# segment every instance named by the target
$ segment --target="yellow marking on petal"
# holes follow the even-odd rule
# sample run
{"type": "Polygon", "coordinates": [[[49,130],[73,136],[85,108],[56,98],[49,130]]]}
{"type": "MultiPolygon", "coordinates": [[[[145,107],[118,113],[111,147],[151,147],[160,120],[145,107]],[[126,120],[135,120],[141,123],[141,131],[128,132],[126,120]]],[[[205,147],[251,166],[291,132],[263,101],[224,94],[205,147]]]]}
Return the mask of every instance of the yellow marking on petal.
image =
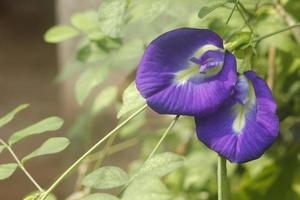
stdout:
{"type": "Polygon", "coordinates": [[[233,123],[233,129],[237,134],[241,133],[241,132],[245,126],[246,122],[245,111],[246,113],[246,107],[245,109],[244,105],[238,104],[234,106],[234,110],[237,114],[237,115],[233,123]]]}
{"type": "Polygon", "coordinates": [[[175,78],[176,82],[180,82],[178,83],[184,82],[194,75],[199,74],[199,65],[194,65],[196,64],[192,65],[186,69],[184,70],[180,70],[182,71],[177,72],[175,78]]]}

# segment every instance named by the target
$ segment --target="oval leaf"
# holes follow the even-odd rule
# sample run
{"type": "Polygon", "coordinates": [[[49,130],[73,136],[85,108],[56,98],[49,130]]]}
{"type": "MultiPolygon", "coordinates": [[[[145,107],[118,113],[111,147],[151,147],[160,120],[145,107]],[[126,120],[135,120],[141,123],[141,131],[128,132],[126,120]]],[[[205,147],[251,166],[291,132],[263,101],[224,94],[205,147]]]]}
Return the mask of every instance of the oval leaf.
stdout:
{"type": "Polygon", "coordinates": [[[45,41],[51,43],[56,43],[61,42],[67,39],[77,36],[79,33],[77,30],[69,26],[63,25],[56,25],[58,26],[54,26],[47,31],[44,36],[45,41]]]}
{"type": "Polygon", "coordinates": [[[100,6],[98,15],[101,28],[104,33],[111,37],[121,37],[123,34],[123,29],[124,17],[126,8],[127,0],[103,0],[100,6]]]}
{"type": "Polygon", "coordinates": [[[123,103],[118,113],[117,118],[121,118],[121,117],[130,113],[136,110],[141,107],[146,103],[145,99],[141,96],[138,90],[137,90],[135,82],[133,82],[126,88],[123,94],[123,103]]]}
{"type": "Polygon", "coordinates": [[[112,195],[104,193],[94,193],[96,194],[92,194],[81,199],[82,200],[118,200],[120,199],[112,195]]]}
{"type": "Polygon", "coordinates": [[[49,131],[54,131],[60,129],[63,124],[63,119],[62,119],[58,117],[49,117],[30,126],[26,128],[14,133],[9,139],[9,145],[15,144],[17,142],[29,136],[43,133],[49,131]]]}
{"type": "Polygon", "coordinates": [[[102,67],[93,67],[88,69],[83,73],[82,73],[80,77],[76,83],[75,88],[76,98],[77,102],[81,105],[85,100],[88,96],[94,87],[103,82],[105,78],[108,73],[107,69],[106,69],[102,67]]]}
{"type": "Polygon", "coordinates": [[[138,174],[139,175],[146,175],[159,176],[163,176],[175,170],[180,167],[184,164],[184,160],[183,157],[173,153],[167,152],[164,153],[155,155],[152,158],[145,162],[145,163],[140,170],[138,174]]]}
{"type": "Polygon", "coordinates": [[[24,157],[22,160],[23,163],[26,162],[26,161],[39,156],[48,155],[58,153],[62,151],[66,148],[68,147],[69,143],[70,143],[68,139],[63,137],[53,137],[44,142],[42,145],[31,153],[24,157]]]}
{"type": "Polygon", "coordinates": [[[88,11],[90,12],[77,13],[73,15],[72,14],[71,21],[72,25],[78,29],[84,32],[88,33],[93,31],[99,29],[98,18],[97,13],[92,11],[88,11]]]}
{"type": "Polygon", "coordinates": [[[113,102],[116,97],[117,93],[117,88],[113,86],[112,87],[108,87],[103,90],[95,99],[93,103],[92,110],[93,113],[96,114],[102,110],[103,109],[107,107],[113,102]]]}
{"type": "Polygon", "coordinates": [[[0,118],[0,127],[4,126],[5,125],[11,121],[17,113],[25,109],[30,105],[28,104],[24,104],[20,105],[16,108],[4,116],[5,117],[0,118]]]}
{"type": "Polygon", "coordinates": [[[18,166],[18,165],[14,163],[10,163],[8,164],[4,164],[0,165],[0,180],[3,180],[9,178],[14,172],[18,166]]]}
{"type": "Polygon", "coordinates": [[[107,166],[109,167],[103,167],[92,172],[86,176],[83,180],[82,184],[87,187],[91,188],[102,189],[108,189],[117,187],[121,186],[125,184],[129,181],[129,177],[127,173],[123,170],[117,167],[111,166],[107,166]]]}
{"type": "Polygon", "coordinates": [[[205,17],[213,11],[218,8],[223,6],[227,3],[228,3],[229,0],[213,0],[209,2],[208,5],[206,5],[201,8],[200,9],[198,13],[198,17],[200,18],[204,18],[205,17]]]}
{"type": "Polygon", "coordinates": [[[163,184],[159,178],[150,176],[143,176],[135,179],[127,188],[124,193],[122,200],[170,200],[171,198],[168,190],[164,184],[163,184]]]}

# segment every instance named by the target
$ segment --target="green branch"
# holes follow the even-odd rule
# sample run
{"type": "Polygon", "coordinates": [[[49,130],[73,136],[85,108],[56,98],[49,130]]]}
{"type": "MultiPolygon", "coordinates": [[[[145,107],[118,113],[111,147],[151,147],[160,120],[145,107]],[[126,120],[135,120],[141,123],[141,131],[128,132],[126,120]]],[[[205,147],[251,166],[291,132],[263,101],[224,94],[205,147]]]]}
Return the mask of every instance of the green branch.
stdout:
{"type": "Polygon", "coordinates": [[[229,183],[227,175],[226,159],[219,155],[218,162],[218,200],[230,200],[230,191],[229,183]]]}
{"type": "Polygon", "coordinates": [[[58,178],[42,195],[40,199],[41,200],[45,200],[48,195],[55,189],[60,182],[76,168],[84,159],[98,147],[109,138],[115,134],[116,134],[116,132],[139,114],[145,109],[147,108],[147,105],[145,105],[138,110],[116,127],[103,138],[99,141],[87,151],[77,160],[60,176],[58,178]]]}

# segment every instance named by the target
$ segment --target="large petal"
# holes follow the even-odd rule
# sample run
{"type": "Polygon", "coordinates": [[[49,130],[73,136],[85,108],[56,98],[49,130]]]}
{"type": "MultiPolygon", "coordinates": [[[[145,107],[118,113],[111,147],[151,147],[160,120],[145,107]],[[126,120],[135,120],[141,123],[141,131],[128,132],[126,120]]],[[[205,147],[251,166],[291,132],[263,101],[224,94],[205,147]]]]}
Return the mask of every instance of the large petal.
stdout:
{"type": "Polygon", "coordinates": [[[259,158],[274,141],[278,134],[279,122],[274,109],[275,104],[270,91],[266,83],[253,72],[246,72],[245,75],[252,83],[256,98],[255,103],[248,108],[240,121],[241,125],[239,132],[234,127],[234,123],[236,123],[237,118],[241,117],[236,109],[244,105],[234,98],[229,99],[217,112],[205,117],[195,117],[198,138],[209,147],[232,162],[241,163],[259,158]]]}
{"type": "Polygon", "coordinates": [[[175,82],[176,73],[187,68],[190,61],[195,52],[205,45],[213,45],[219,48],[223,48],[223,41],[218,35],[209,30],[203,29],[181,28],[164,34],[156,39],[148,46],[140,63],[136,78],[137,88],[146,99],[149,106],[157,112],[161,114],[174,114],[197,115],[201,115],[212,112],[218,108],[230,94],[231,90],[236,82],[236,61],[233,55],[227,51],[225,54],[225,58],[222,70],[217,74],[211,77],[203,79],[191,78],[182,83],[175,82]]]}

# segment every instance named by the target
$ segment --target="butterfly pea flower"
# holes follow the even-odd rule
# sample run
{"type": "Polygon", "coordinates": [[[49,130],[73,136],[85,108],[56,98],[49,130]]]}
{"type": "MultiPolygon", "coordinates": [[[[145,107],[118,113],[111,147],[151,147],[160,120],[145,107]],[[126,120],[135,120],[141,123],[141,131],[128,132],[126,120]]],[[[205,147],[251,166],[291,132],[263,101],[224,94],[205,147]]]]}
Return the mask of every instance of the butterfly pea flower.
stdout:
{"type": "Polygon", "coordinates": [[[264,80],[257,76],[255,72],[251,71],[248,71],[239,77],[233,93],[229,99],[215,112],[209,115],[202,117],[195,117],[197,134],[199,139],[209,147],[232,162],[238,163],[242,163],[259,158],[274,141],[279,133],[279,121],[276,112],[276,104],[273,98],[270,90],[264,80]]]}
{"type": "Polygon", "coordinates": [[[204,116],[217,110],[230,95],[237,80],[236,60],[233,54],[223,49],[223,40],[215,33],[207,29],[181,28],[163,34],[149,44],[140,62],[136,77],[136,85],[141,94],[147,101],[148,106],[157,112],[161,114],[192,115],[204,116]],[[214,47],[209,50],[205,50],[207,46],[214,47]]]}

